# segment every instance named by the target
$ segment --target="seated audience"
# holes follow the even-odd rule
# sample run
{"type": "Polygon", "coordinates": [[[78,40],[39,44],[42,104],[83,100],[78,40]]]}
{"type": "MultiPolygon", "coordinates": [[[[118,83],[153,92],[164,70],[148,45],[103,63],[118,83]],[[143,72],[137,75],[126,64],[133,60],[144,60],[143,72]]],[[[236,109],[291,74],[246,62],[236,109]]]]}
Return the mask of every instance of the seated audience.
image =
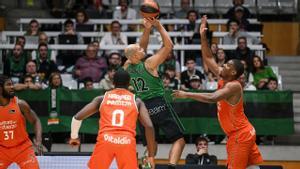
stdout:
{"type": "Polygon", "coordinates": [[[63,83],[62,78],[59,72],[54,72],[50,74],[49,79],[49,84],[48,88],[53,89],[68,89],[67,87],[63,86],[63,83]]]}
{"type": "MultiPolygon", "coordinates": [[[[247,38],[242,36],[240,37],[238,37],[237,41],[238,45],[236,49],[233,53],[231,58],[229,59],[233,59],[244,60],[247,64],[248,65],[252,66],[252,63],[253,57],[255,54],[255,52],[250,49],[247,45],[247,38]]],[[[252,71],[252,67],[248,67],[247,70],[248,71],[252,71]]]]}
{"type": "Polygon", "coordinates": [[[241,84],[243,88],[244,91],[255,91],[256,89],[256,87],[251,83],[247,82],[246,76],[247,78],[245,71],[238,79],[238,80],[241,84]]]}
{"type": "Polygon", "coordinates": [[[180,3],[181,6],[179,7],[181,7],[179,11],[176,11],[174,15],[175,15],[176,18],[181,19],[186,19],[186,14],[189,13],[187,12],[191,10],[191,5],[190,7],[191,3],[191,0],[181,0],[180,3]]]}
{"type": "Polygon", "coordinates": [[[237,44],[237,39],[242,36],[247,38],[247,41],[251,44],[258,44],[260,43],[259,39],[256,38],[258,37],[254,37],[250,35],[246,32],[240,30],[239,28],[240,22],[234,19],[230,20],[229,20],[227,24],[228,30],[228,34],[225,35],[223,39],[223,44],[237,44]]]}
{"type": "Polygon", "coordinates": [[[173,89],[170,87],[170,80],[171,82],[169,74],[163,74],[161,78],[163,82],[163,86],[165,90],[173,89]]]}
{"type": "Polygon", "coordinates": [[[250,18],[251,14],[249,10],[247,10],[249,9],[243,6],[244,2],[244,0],[232,0],[233,5],[234,6],[230,8],[227,12],[225,16],[227,17],[225,18],[233,19],[235,16],[235,11],[237,6],[238,6],[242,7],[244,12],[243,17],[245,19],[246,19],[250,18]]]}
{"type": "Polygon", "coordinates": [[[190,78],[189,82],[190,88],[188,89],[193,90],[201,90],[205,88],[203,87],[202,84],[200,77],[196,75],[192,75],[190,78]]]}
{"type": "Polygon", "coordinates": [[[103,5],[103,0],[90,0],[90,2],[88,4],[86,11],[88,15],[92,18],[97,19],[111,19],[112,17],[111,11],[110,11],[108,6],[104,4],[103,5]]]}
{"type": "Polygon", "coordinates": [[[113,52],[109,54],[108,59],[108,64],[109,66],[113,66],[117,68],[120,68],[118,67],[122,66],[122,57],[120,53],[116,52],[113,52]]]}
{"type": "Polygon", "coordinates": [[[116,70],[117,71],[116,67],[112,66],[109,66],[107,72],[102,80],[100,81],[99,88],[102,89],[106,90],[110,90],[114,88],[113,82],[113,78],[115,74],[116,70]]]}
{"type": "MultiPolygon", "coordinates": [[[[103,47],[111,45],[128,45],[127,36],[122,33],[121,30],[121,25],[118,20],[117,22],[116,20],[114,21],[112,21],[111,25],[110,23],[111,32],[107,32],[102,38],[100,44],[101,47],[103,47]]],[[[117,52],[114,50],[106,50],[106,55],[110,54],[108,53],[117,52]]],[[[123,52],[124,51],[119,51],[119,53],[123,52]]]]}
{"type": "Polygon", "coordinates": [[[106,61],[102,58],[97,58],[96,56],[97,52],[95,47],[92,43],[88,45],[84,56],[80,57],[77,61],[75,65],[75,69],[74,74],[75,72],[75,77],[80,81],[87,77],[91,77],[93,80],[93,82],[99,82],[107,68],[106,61]]]}
{"type": "Polygon", "coordinates": [[[208,150],[208,139],[204,137],[200,136],[201,137],[198,137],[195,144],[196,146],[196,153],[194,154],[188,154],[185,160],[186,164],[190,164],[207,165],[217,165],[217,157],[214,155],[209,155],[208,150]]]}
{"type": "MultiPolygon", "coordinates": [[[[122,19],[128,19],[126,20],[136,19],[137,17],[137,13],[135,9],[131,8],[128,6],[129,1],[127,0],[119,0],[118,5],[120,5],[116,8],[120,8],[115,10],[114,9],[113,15],[113,19],[119,20],[122,19]]],[[[122,27],[122,31],[128,31],[128,25],[126,24],[125,23],[122,27]]]]}
{"type": "Polygon", "coordinates": [[[27,36],[38,36],[40,32],[39,29],[39,22],[37,20],[33,19],[32,19],[29,24],[29,28],[24,35],[27,36]]]}
{"type": "Polygon", "coordinates": [[[168,75],[170,79],[169,88],[173,90],[178,90],[180,87],[180,83],[179,78],[180,74],[177,77],[177,75],[177,73],[174,66],[170,65],[169,65],[167,66],[166,66],[165,70],[165,74],[169,74],[168,75]]]}
{"type": "Polygon", "coordinates": [[[265,89],[267,84],[269,80],[269,78],[277,78],[271,67],[267,66],[264,65],[262,59],[258,56],[254,56],[253,59],[253,72],[254,84],[257,88],[259,90],[261,89],[265,89]]]}
{"type": "Polygon", "coordinates": [[[234,10],[235,10],[234,13],[234,17],[230,19],[234,19],[240,22],[239,26],[240,31],[249,31],[249,27],[250,23],[244,16],[244,12],[245,12],[243,7],[241,6],[236,6],[234,10]]]}
{"type": "Polygon", "coordinates": [[[4,67],[3,74],[8,76],[12,79],[14,83],[18,83],[23,76],[25,75],[25,71],[26,65],[28,59],[24,54],[22,45],[18,44],[15,44],[12,54],[8,56],[4,62],[4,67]]]}
{"type": "Polygon", "coordinates": [[[27,90],[25,89],[37,90],[42,89],[42,85],[41,85],[38,83],[34,83],[33,77],[32,76],[28,74],[29,75],[26,75],[22,78],[21,83],[18,83],[14,84],[14,88],[16,91],[27,90]]]}
{"type": "Polygon", "coordinates": [[[187,70],[183,71],[181,74],[181,89],[186,90],[188,90],[190,87],[189,80],[190,82],[190,77],[193,75],[198,75],[200,78],[201,82],[205,80],[205,78],[203,74],[198,70],[196,68],[196,64],[195,60],[191,58],[187,58],[186,61],[185,65],[186,65],[187,70]]]}
{"type": "Polygon", "coordinates": [[[51,57],[49,52],[48,45],[44,43],[40,43],[38,47],[38,50],[37,59],[34,60],[36,64],[37,70],[37,71],[41,76],[41,81],[45,82],[48,81],[50,74],[54,72],[58,71],[57,66],[53,60],[51,60],[51,57]]]}
{"type": "Polygon", "coordinates": [[[83,90],[84,89],[86,90],[90,90],[94,89],[93,83],[93,79],[91,77],[87,77],[83,80],[84,86],[83,90]]]}
{"type": "Polygon", "coordinates": [[[278,91],[278,82],[277,78],[270,77],[268,80],[267,87],[268,90],[273,91],[278,91]]]}

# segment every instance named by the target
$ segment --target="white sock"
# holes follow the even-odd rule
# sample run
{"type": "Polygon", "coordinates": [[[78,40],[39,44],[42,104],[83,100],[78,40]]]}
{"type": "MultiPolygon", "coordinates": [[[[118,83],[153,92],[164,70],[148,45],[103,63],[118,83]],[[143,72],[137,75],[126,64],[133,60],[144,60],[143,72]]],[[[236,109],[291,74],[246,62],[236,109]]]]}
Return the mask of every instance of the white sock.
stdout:
{"type": "Polygon", "coordinates": [[[261,168],[257,165],[252,165],[250,166],[249,166],[245,169],[259,169],[261,168]]]}

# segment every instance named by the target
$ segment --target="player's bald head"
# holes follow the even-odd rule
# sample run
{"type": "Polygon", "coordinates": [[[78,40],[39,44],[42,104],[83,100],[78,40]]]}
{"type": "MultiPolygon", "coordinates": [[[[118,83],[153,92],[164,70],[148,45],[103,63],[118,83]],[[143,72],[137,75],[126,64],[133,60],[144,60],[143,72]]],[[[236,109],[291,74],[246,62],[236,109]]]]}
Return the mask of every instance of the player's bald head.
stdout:
{"type": "Polygon", "coordinates": [[[139,49],[139,45],[137,44],[132,44],[128,45],[125,49],[125,55],[127,59],[128,59],[135,54],[138,49],[139,49]]]}

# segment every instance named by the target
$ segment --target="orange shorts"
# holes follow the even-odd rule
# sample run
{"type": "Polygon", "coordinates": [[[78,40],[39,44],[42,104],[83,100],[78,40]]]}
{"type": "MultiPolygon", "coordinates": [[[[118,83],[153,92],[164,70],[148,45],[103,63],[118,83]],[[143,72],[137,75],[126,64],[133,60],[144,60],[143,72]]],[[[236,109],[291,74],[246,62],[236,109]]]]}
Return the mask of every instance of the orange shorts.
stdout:
{"type": "Polygon", "coordinates": [[[138,168],[136,152],[136,141],[134,137],[130,136],[121,135],[113,134],[101,134],[100,138],[97,142],[88,165],[90,169],[109,169],[109,167],[114,158],[115,158],[119,169],[136,169],[138,168]]]}
{"type": "Polygon", "coordinates": [[[256,165],[263,162],[263,159],[260,153],[255,141],[256,139],[255,131],[250,132],[249,130],[245,132],[238,132],[229,136],[228,139],[226,147],[227,151],[228,159],[227,163],[228,167],[228,169],[244,169],[248,166],[252,165],[256,165]]]}
{"type": "Polygon", "coordinates": [[[0,169],[7,169],[9,165],[10,165],[13,163],[17,163],[17,164],[20,168],[21,169],[39,169],[38,161],[37,161],[32,145],[31,141],[25,141],[27,142],[23,143],[20,145],[10,148],[8,148],[0,146],[0,169]]]}

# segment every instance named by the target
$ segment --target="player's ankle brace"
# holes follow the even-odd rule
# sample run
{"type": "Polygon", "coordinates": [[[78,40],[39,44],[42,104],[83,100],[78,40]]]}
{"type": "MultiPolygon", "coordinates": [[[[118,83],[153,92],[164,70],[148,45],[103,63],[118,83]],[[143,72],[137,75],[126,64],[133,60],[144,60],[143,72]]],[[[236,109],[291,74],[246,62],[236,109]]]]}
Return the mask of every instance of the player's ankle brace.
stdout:
{"type": "Polygon", "coordinates": [[[175,169],[175,166],[177,165],[173,164],[168,164],[168,169],[175,169]]]}

